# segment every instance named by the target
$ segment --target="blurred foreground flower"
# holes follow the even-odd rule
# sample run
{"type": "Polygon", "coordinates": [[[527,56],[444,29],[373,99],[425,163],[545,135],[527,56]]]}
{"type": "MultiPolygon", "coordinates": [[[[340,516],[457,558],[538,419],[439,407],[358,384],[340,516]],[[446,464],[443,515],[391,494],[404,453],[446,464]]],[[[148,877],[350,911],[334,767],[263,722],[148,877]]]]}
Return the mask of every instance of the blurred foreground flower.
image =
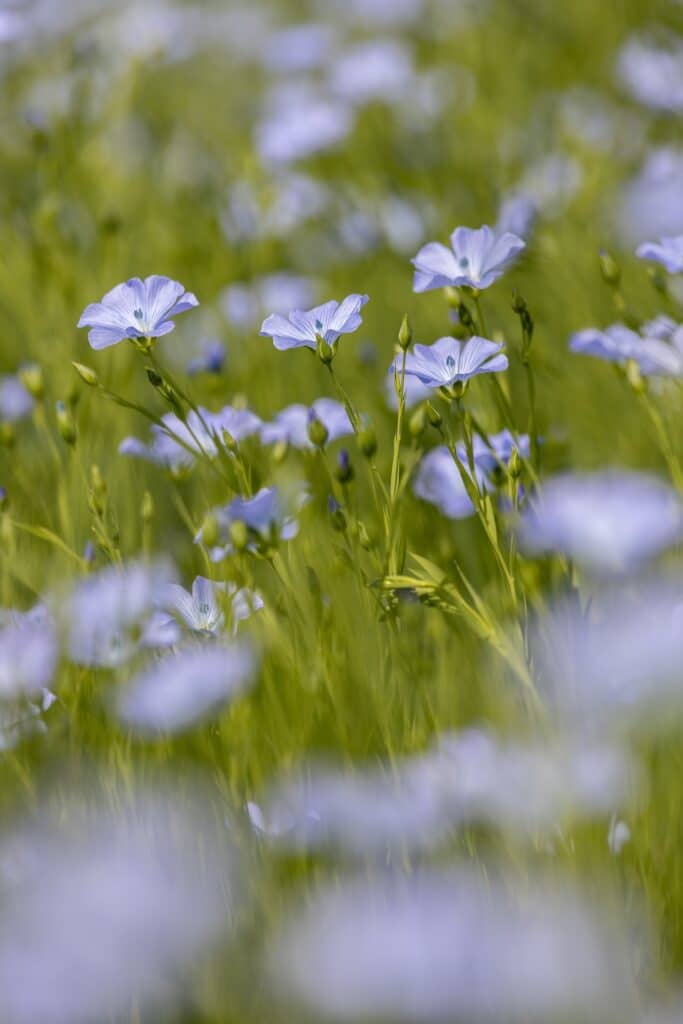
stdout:
{"type": "Polygon", "coordinates": [[[305,901],[283,929],[271,953],[269,967],[276,986],[313,1012],[342,1020],[383,1019],[412,1022],[454,1020],[491,1022],[599,1019],[623,1009],[629,971],[625,938],[601,920],[597,908],[569,886],[552,888],[536,880],[533,887],[515,895],[497,878],[464,870],[439,873],[419,871],[407,877],[384,876],[333,883],[305,901]]]}
{"type": "Polygon", "coordinates": [[[0,1018],[13,1024],[89,1024],[96,1020],[127,1020],[153,1010],[153,1019],[169,1019],[182,1009],[182,979],[229,927],[231,905],[237,901],[237,858],[203,808],[203,793],[198,789],[186,805],[162,792],[138,795],[127,808],[118,806],[116,815],[86,809],[86,803],[62,798],[58,815],[43,806],[36,825],[10,832],[5,824],[0,851],[0,877],[3,893],[3,913],[0,928],[0,1018]]]}
{"type": "Polygon", "coordinates": [[[429,243],[422,248],[412,262],[415,267],[414,292],[420,292],[441,288],[466,286],[479,290],[487,288],[505,272],[525,246],[525,241],[508,231],[499,236],[489,225],[476,230],[463,227],[457,228],[451,236],[451,249],[438,242],[429,243]]]}
{"type": "Polygon", "coordinates": [[[228,405],[215,414],[201,407],[197,411],[191,410],[184,421],[174,413],[166,413],[162,418],[163,427],[156,424],[152,425],[152,441],[149,445],[134,437],[125,437],[119,447],[119,453],[152,462],[170,469],[175,469],[193,464],[195,455],[216,458],[219,449],[218,445],[225,442],[226,435],[237,442],[256,433],[262,424],[259,416],[247,409],[237,409],[228,405]]]}
{"type": "Polygon", "coordinates": [[[126,339],[156,338],[167,334],[174,329],[173,317],[198,305],[198,301],[192,293],[186,292],[180,283],[159,275],[152,275],[143,280],[137,277],[118,285],[105,295],[101,301],[90,305],[84,311],[77,326],[91,328],[88,337],[92,349],[103,349],[126,339]]]}
{"type": "Polygon", "coordinates": [[[671,334],[665,341],[660,330],[652,328],[652,324],[644,325],[642,335],[622,324],[615,324],[603,330],[596,328],[587,328],[573,334],[570,340],[570,348],[572,352],[594,356],[609,362],[624,364],[633,359],[643,376],[665,376],[678,377],[683,376],[683,342],[679,335],[671,334]]]}
{"type": "Polygon", "coordinates": [[[677,274],[683,272],[683,234],[675,237],[663,237],[657,242],[646,242],[637,247],[636,254],[641,259],[650,260],[660,263],[670,274],[677,274]]]}
{"type": "MultiPolygon", "coordinates": [[[[214,513],[219,533],[219,546],[212,546],[210,553],[212,561],[219,561],[238,548],[245,548],[254,551],[263,546],[267,547],[282,540],[287,541],[298,535],[299,525],[295,515],[288,512],[277,487],[262,488],[251,498],[238,497],[222,508],[215,509],[214,513]]],[[[293,501],[293,509],[298,510],[307,499],[307,493],[300,493],[293,501]]],[[[196,541],[203,541],[201,530],[196,541]]]]}
{"type": "Polygon", "coordinates": [[[213,644],[199,647],[189,647],[176,654],[171,654],[156,662],[132,681],[122,693],[118,702],[118,712],[121,720],[135,730],[144,733],[173,733],[181,731],[215,713],[247,690],[254,678],[257,663],[252,651],[245,645],[213,644]]]}
{"type": "Polygon", "coordinates": [[[651,475],[624,471],[610,470],[588,474],[566,473],[543,482],[537,494],[530,498],[518,528],[521,544],[529,552],[558,552],[578,561],[586,568],[608,573],[629,571],[683,539],[683,504],[677,493],[664,482],[651,475]]]}
{"type": "Polygon", "coordinates": [[[272,422],[264,424],[261,430],[261,439],[264,444],[283,442],[297,448],[308,448],[313,447],[309,437],[309,427],[312,418],[321,422],[327,432],[327,443],[331,442],[352,434],[353,428],[343,404],[332,399],[319,398],[309,407],[299,404],[290,405],[278,413],[272,422]]]}

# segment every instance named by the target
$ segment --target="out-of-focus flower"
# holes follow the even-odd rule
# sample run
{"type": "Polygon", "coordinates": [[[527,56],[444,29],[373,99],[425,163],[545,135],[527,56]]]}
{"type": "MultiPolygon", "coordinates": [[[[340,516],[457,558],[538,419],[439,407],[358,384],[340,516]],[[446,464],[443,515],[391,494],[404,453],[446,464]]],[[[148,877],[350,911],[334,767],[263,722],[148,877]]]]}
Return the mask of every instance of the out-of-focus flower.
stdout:
{"type": "MultiPolygon", "coordinates": [[[[213,511],[219,531],[219,545],[211,548],[210,555],[213,561],[219,561],[234,550],[231,534],[236,524],[241,523],[246,530],[246,546],[248,550],[256,550],[259,544],[291,540],[298,534],[299,524],[295,514],[290,514],[286,507],[289,503],[284,501],[277,487],[264,487],[251,498],[237,497],[227,505],[213,511]]],[[[297,511],[308,498],[307,493],[300,493],[291,504],[297,511]]],[[[203,540],[201,530],[196,539],[199,543],[203,540]]]]}
{"type": "Polygon", "coordinates": [[[191,411],[184,421],[174,413],[167,413],[162,417],[163,427],[152,424],[152,442],[148,445],[136,438],[130,437],[124,439],[119,446],[119,453],[140,458],[172,469],[192,464],[195,454],[215,458],[218,453],[218,442],[226,435],[237,441],[253,435],[261,428],[261,419],[249,410],[227,406],[215,414],[200,407],[199,412],[191,411]]]}
{"type": "Polygon", "coordinates": [[[330,75],[332,92],[357,105],[376,101],[401,103],[408,95],[414,80],[414,70],[411,50],[406,45],[391,39],[377,39],[363,42],[341,54],[332,67],[330,75]]]}
{"type": "MultiPolygon", "coordinates": [[[[416,377],[406,374],[404,381],[404,388],[406,408],[410,408],[429,398],[433,395],[433,388],[423,383],[416,377]]],[[[391,409],[396,410],[398,405],[398,400],[394,380],[394,367],[392,366],[386,376],[385,381],[385,394],[388,405],[391,409]]],[[[399,362],[398,369],[399,375],[401,367],[399,362]]]]}
{"type": "Polygon", "coordinates": [[[451,249],[438,242],[427,243],[412,261],[415,268],[414,291],[421,292],[450,286],[455,287],[466,286],[476,289],[487,289],[494,281],[501,277],[525,247],[524,240],[510,233],[498,234],[487,225],[475,230],[464,227],[457,228],[451,236],[451,249]]]}
{"type": "Polygon", "coordinates": [[[35,698],[43,695],[51,684],[57,664],[58,646],[54,623],[43,605],[39,605],[27,613],[2,611],[0,615],[0,701],[14,700],[23,697],[35,698]]]}
{"type": "Polygon", "coordinates": [[[331,301],[305,312],[296,310],[290,313],[288,317],[277,314],[272,314],[264,320],[260,334],[271,337],[275,348],[279,350],[306,347],[316,350],[318,336],[330,345],[334,345],[341,335],[354,332],[362,323],[360,311],[368,300],[368,295],[352,294],[339,303],[331,301]]]}
{"type": "MultiPolygon", "coordinates": [[[[516,439],[509,430],[505,429],[497,433],[489,435],[486,439],[478,434],[474,434],[472,440],[473,457],[476,466],[488,474],[499,468],[506,467],[515,451],[525,458],[529,458],[530,450],[530,440],[528,435],[520,435],[516,439]]],[[[456,449],[460,461],[466,465],[468,457],[465,442],[458,442],[456,449]]]]}
{"type": "Polygon", "coordinates": [[[156,338],[167,334],[174,329],[173,317],[198,305],[198,300],[178,282],[159,275],[153,275],[143,280],[135,278],[118,285],[105,295],[100,302],[89,305],[84,311],[77,327],[90,327],[88,339],[92,349],[103,349],[126,339],[156,338]]]}
{"type": "Polygon", "coordinates": [[[264,444],[283,442],[297,448],[313,447],[309,437],[309,429],[311,414],[322,423],[327,431],[327,443],[332,442],[353,433],[353,429],[344,405],[332,399],[320,398],[313,402],[310,407],[300,404],[290,405],[277,414],[272,422],[264,424],[261,429],[261,439],[264,444]]]}
{"type": "Polygon", "coordinates": [[[683,234],[673,237],[663,237],[657,242],[646,242],[637,247],[636,254],[639,258],[658,262],[671,274],[683,273],[683,234]]]}
{"type": "Polygon", "coordinates": [[[215,637],[224,631],[225,624],[225,606],[229,607],[234,630],[238,623],[263,607],[263,601],[260,596],[249,591],[245,588],[238,589],[235,583],[217,582],[198,575],[193,583],[191,593],[178,584],[169,584],[166,589],[162,607],[192,632],[215,637]]]}
{"type": "Polygon", "coordinates": [[[663,47],[644,39],[632,37],[625,45],[620,52],[618,60],[618,73],[626,88],[637,101],[653,109],[675,112],[683,111],[683,41],[674,37],[670,37],[668,46],[663,47]]]}
{"type": "Polygon", "coordinates": [[[583,179],[583,172],[580,164],[573,158],[563,153],[551,153],[530,166],[522,177],[517,190],[530,198],[538,211],[543,213],[547,218],[559,215],[578,191],[583,179]]]}
{"type": "Polygon", "coordinates": [[[196,375],[200,373],[220,374],[224,366],[226,354],[224,345],[219,340],[208,340],[203,345],[200,354],[194,357],[187,365],[187,372],[191,375],[196,375]]]}
{"type": "Polygon", "coordinates": [[[122,807],[119,801],[115,816],[104,809],[109,802],[99,794],[96,812],[85,795],[77,800],[62,796],[58,813],[44,805],[29,823],[11,831],[5,823],[0,851],[0,875],[3,893],[3,914],[0,929],[0,1018],[17,1024],[89,1024],[96,1020],[122,1020],[130,1016],[132,1005],[145,1018],[170,1020],[184,1001],[182,990],[202,957],[226,932],[239,895],[237,855],[214,825],[202,789],[194,787],[191,806],[163,792],[139,794],[122,807]]]}
{"type": "Polygon", "coordinates": [[[407,877],[383,876],[334,883],[306,899],[281,932],[270,956],[270,971],[278,988],[314,1013],[340,1020],[379,1019],[415,1022],[454,1020],[490,1022],[591,1018],[614,1012],[615,1003],[623,1005],[629,971],[626,944],[604,923],[595,904],[589,904],[572,888],[551,888],[541,883],[513,895],[490,869],[480,876],[463,870],[440,873],[416,870],[407,877]]]}
{"type": "Polygon", "coordinates": [[[680,669],[683,659],[683,583],[680,578],[663,576],[628,586],[614,587],[594,596],[589,607],[583,610],[575,599],[560,600],[536,621],[530,633],[530,647],[541,689],[558,714],[573,726],[588,730],[604,730],[605,724],[623,725],[624,719],[635,730],[646,731],[679,721],[683,705],[681,698],[680,669]]]}
{"type": "Polygon", "coordinates": [[[223,314],[232,325],[244,329],[252,330],[256,322],[269,312],[285,314],[291,310],[305,307],[314,301],[318,290],[317,283],[309,278],[287,273],[277,273],[262,277],[250,285],[242,284],[232,284],[222,291],[219,300],[223,314]]]}
{"type": "Polygon", "coordinates": [[[659,147],[649,151],[642,167],[632,179],[626,183],[618,200],[615,219],[615,225],[620,237],[630,246],[664,235],[674,236],[683,232],[683,151],[669,147],[659,147]]]}
{"type": "Polygon", "coordinates": [[[538,216],[538,207],[529,196],[520,191],[506,197],[501,204],[495,229],[496,234],[501,235],[508,233],[512,234],[524,240],[529,239],[538,216]]]}
{"type": "Polygon", "coordinates": [[[63,613],[68,631],[68,645],[71,659],[80,664],[111,668],[123,664],[142,646],[157,646],[155,628],[146,638],[146,626],[153,613],[161,604],[167,586],[171,581],[171,567],[163,561],[148,566],[138,563],[130,563],[122,567],[112,566],[98,572],[79,584],[64,607],[63,613]]]}
{"type": "Polygon", "coordinates": [[[224,706],[243,694],[253,682],[256,671],[256,660],[250,648],[242,644],[212,644],[199,647],[190,647],[176,654],[171,654],[156,662],[131,681],[118,699],[118,714],[122,721],[136,731],[144,733],[175,733],[188,728],[206,717],[219,712],[224,706]]]}
{"type": "MultiPolygon", "coordinates": [[[[433,388],[447,388],[457,383],[463,383],[480,374],[504,371],[508,366],[508,358],[502,351],[504,345],[474,335],[465,342],[449,337],[440,338],[430,346],[416,344],[406,357],[405,368],[406,375],[414,376],[423,384],[433,388]]],[[[400,371],[402,357],[396,357],[399,361],[395,363],[400,371]]]]}
{"type": "Polygon", "coordinates": [[[591,474],[567,473],[543,482],[538,492],[529,502],[519,525],[520,543],[529,552],[557,552],[577,561],[587,568],[607,573],[628,571],[675,544],[683,537],[683,504],[675,491],[658,478],[640,473],[611,470],[591,474]]]}
{"type": "Polygon", "coordinates": [[[13,375],[0,376],[0,421],[12,423],[24,418],[32,412],[34,402],[30,394],[18,378],[13,375]]]}
{"type": "Polygon", "coordinates": [[[631,840],[631,831],[628,825],[615,814],[610,821],[607,840],[610,852],[615,856],[619,856],[622,850],[631,840]]]}
{"type": "Polygon", "coordinates": [[[570,348],[573,352],[597,357],[606,361],[622,364],[632,360],[636,362],[641,373],[645,376],[683,377],[683,348],[680,344],[677,336],[670,339],[677,344],[670,344],[661,339],[661,325],[656,328],[656,334],[641,335],[622,324],[615,324],[605,329],[589,328],[575,333],[570,339],[570,348]]]}
{"type": "MultiPolygon", "coordinates": [[[[421,499],[435,505],[447,517],[453,519],[467,518],[475,511],[458,469],[448,448],[444,445],[433,449],[422,460],[417,471],[413,485],[414,493],[421,499]]],[[[485,490],[488,482],[485,472],[475,466],[477,484],[480,490],[485,490]]],[[[466,458],[463,463],[464,470],[469,473],[466,458]]]]}
{"type": "Polygon", "coordinates": [[[305,22],[287,27],[271,33],[263,46],[262,60],[267,72],[285,74],[298,73],[324,67],[330,59],[336,36],[334,26],[321,22],[305,22]]]}
{"type": "Polygon", "coordinates": [[[354,118],[350,105],[338,99],[326,97],[307,83],[295,83],[289,86],[279,86],[275,95],[271,97],[266,114],[257,129],[256,144],[262,159],[267,165],[285,165],[337,146],[352,130],[354,118]]]}

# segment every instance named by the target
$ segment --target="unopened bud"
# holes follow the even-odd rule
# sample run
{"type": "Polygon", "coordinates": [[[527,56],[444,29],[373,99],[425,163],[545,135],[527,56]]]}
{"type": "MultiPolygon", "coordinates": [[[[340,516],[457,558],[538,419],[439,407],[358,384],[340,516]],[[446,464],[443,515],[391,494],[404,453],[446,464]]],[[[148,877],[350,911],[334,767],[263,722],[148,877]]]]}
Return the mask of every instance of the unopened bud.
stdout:
{"type": "Polygon", "coordinates": [[[347,449],[341,449],[338,456],[335,474],[337,480],[342,484],[347,484],[353,479],[354,473],[350,460],[349,454],[347,449]]]}
{"type": "Polygon", "coordinates": [[[359,543],[364,550],[369,550],[372,546],[372,542],[365,525],[362,521],[359,521],[357,525],[357,531],[359,543]]]}
{"type": "Polygon", "coordinates": [[[329,432],[324,423],[316,416],[315,412],[311,409],[308,415],[308,425],[307,429],[308,437],[312,444],[318,448],[323,448],[328,440],[329,432]]]}
{"type": "Polygon", "coordinates": [[[23,365],[19,370],[18,375],[21,382],[34,399],[41,400],[44,396],[44,382],[42,369],[37,363],[23,365]]]}
{"type": "Polygon", "coordinates": [[[512,451],[508,464],[508,473],[510,478],[514,480],[518,479],[522,472],[522,462],[518,451],[515,447],[512,451]]]}
{"type": "Polygon", "coordinates": [[[412,341],[412,329],[407,314],[405,314],[402,321],[398,334],[398,342],[401,349],[405,351],[409,348],[412,341]]]}
{"type": "Polygon", "coordinates": [[[144,492],[141,508],[141,516],[143,523],[148,524],[154,519],[154,504],[152,496],[148,490],[144,492]]]}
{"type": "Polygon", "coordinates": [[[357,438],[359,447],[363,455],[369,459],[373,457],[377,450],[377,441],[375,432],[373,428],[369,426],[362,429],[358,434],[357,438]]]}
{"type": "Polygon", "coordinates": [[[230,524],[229,533],[231,541],[236,551],[245,551],[248,541],[248,529],[245,523],[241,520],[237,520],[230,524]]]}
{"type": "Polygon", "coordinates": [[[618,285],[621,275],[620,269],[614,257],[605,249],[601,249],[599,253],[599,260],[600,270],[603,278],[606,283],[612,286],[618,285]]]}
{"type": "Polygon", "coordinates": [[[442,424],[442,417],[438,409],[433,406],[431,402],[428,402],[426,406],[426,414],[429,424],[435,429],[439,429],[442,424]]]}
{"type": "Polygon", "coordinates": [[[514,312],[519,315],[523,313],[527,308],[526,302],[521,294],[514,288],[512,295],[511,306],[514,312]]]}
{"type": "Polygon", "coordinates": [[[289,446],[286,440],[280,440],[272,447],[272,458],[275,463],[279,464],[283,462],[287,455],[289,446]]]}
{"type": "Polygon", "coordinates": [[[210,513],[206,516],[200,532],[202,541],[205,546],[210,548],[216,546],[219,541],[219,531],[217,519],[214,514],[210,513]]]}
{"type": "Polygon", "coordinates": [[[146,368],[146,373],[149,381],[152,386],[158,389],[160,389],[164,384],[163,378],[161,376],[157,371],[149,367],[146,368]]]}
{"type": "Polygon", "coordinates": [[[95,370],[83,364],[76,362],[72,362],[72,365],[82,380],[89,386],[96,387],[99,385],[99,379],[95,370]]]}
{"type": "Polygon", "coordinates": [[[339,532],[343,532],[346,530],[347,526],[346,518],[342,508],[333,496],[330,496],[328,500],[328,508],[333,529],[339,532]]]}
{"type": "Polygon", "coordinates": [[[224,428],[221,432],[221,436],[224,447],[233,454],[237,452],[238,448],[238,443],[232,434],[224,428]]]}
{"type": "Polygon", "coordinates": [[[418,437],[424,432],[427,422],[427,415],[425,405],[420,405],[413,413],[410,418],[408,425],[409,431],[412,437],[418,437]]]}
{"type": "Polygon", "coordinates": [[[58,431],[64,442],[70,446],[74,446],[76,442],[76,428],[71,414],[63,402],[59,401],[56,404],[56,419],[58,431]]]}

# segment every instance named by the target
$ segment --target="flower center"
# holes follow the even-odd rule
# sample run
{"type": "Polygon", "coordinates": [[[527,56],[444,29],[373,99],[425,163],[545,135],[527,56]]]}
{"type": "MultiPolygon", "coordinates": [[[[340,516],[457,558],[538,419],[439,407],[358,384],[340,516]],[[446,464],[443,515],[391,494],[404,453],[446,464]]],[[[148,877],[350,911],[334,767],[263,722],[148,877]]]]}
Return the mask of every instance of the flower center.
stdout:
{"type": "Polygon", "coordinates": [[[317,332],[322,332],[323,328],[323,324],[320,320],[316,320],[315,323],[315,328],[317,332]]]}
{"type": "Polygon", "coordinates": [[[452,355],[448,355],[446,359],[446,366],[449,371],[453,371],[455,368],[455,360],[452,355]]]}
{"type": "Polygon", "coordinates": [[[469,267],[469,257],[461,257],[458,262],[460,269],[467,270],[469,267]]]}
{"type": "Polygon", "coordinates": [[[140,321],[143,319],[143,313],[142,309],[138,308],[133,311],[134,318],[140,321]]]}

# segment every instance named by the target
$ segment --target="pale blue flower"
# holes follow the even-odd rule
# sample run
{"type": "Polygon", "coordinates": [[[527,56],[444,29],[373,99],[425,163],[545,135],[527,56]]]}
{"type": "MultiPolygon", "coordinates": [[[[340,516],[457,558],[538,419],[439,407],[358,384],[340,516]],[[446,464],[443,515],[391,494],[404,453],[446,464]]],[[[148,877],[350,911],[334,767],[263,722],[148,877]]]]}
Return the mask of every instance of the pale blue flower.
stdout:
{"type": "Polygon", "coordinates": [[[683,503],[675,491],[658,478],[640,473],[610,470],[596,473],[568,473],[546,480],[529,503],[518,526],[522,547],[529,552],[557,552],[577,561],[588,568],[607,573],[628,571],[683,539],[683,503]]]}
{"type": "Polygon", "coordinates": [[[372,102],[400,103],[408,97],[414,84],[414,69],[412,52],[406,45],[395,40],[385,38],[365,41],[342,53],[331,68],[331,88],[335,94],[357,106],[372,102]]]}
{"type": "Polygon", "coordinates": [[[451,249],[438,242],[429,243],[422,248],[412,262],[415,267],[414,291],[421,292],[451,286],[455,287],[466,286],[479,290],[487,288],[505,272],[525,246],[524,240],[509,232],[499,235],[487,225],[479,229],[457,228],[451,236],[451,249]]]}
{"type": "Polygon", "coordinates": [[[13,375],[0,376],[0,422],[6,422],[13,423],[31,414],[34,403],[33,399],[18,377],[13,375]]]}
{"type": "MultiPolygon", "coordinates": [[[[405,368],[406,375],[414,376],[423,384],[432,388],[447,388],[457,383],[463,383],[480,374],[504,371],[508,366],[508,359],[502,351],[503,345],[478,336],[473,336],[466,341],[462,341],[449,337],[442,337],[430,346],[416,344],[406,357],[405,368]]],[[[398,356],[394,364],[400,372],[403,356],[398,356]]]]}
{"type": "Polygon", "coordinates": [[[54,623],[44,607],[40,605],[26,613],[2,610],[0,614],[0,702],[25,697],[36,698],[46,693],[52,681],[57,666],[58,646],[54,623]]]}
{"type": "Polygon", "coordinates": [[[683,109],[683,42],[680,37],[670,36],[666,47],[659,46],[653,41],[636,37],[630,38],[619,54],[618,69],[620,78],[633,97],[639,102],[653,109],[680,113],[683,109]]]}
{"type": "Polygon", "coordinates": [[[163,608],[183,624],[191,632],[208,636],[218,636],[224,631],[226,618],[225,613],[226,606],[230,609],[230,615],[234,630],[239,622],[247,618],[255,611],[263,608],[263,599],[245,588],[238,589],[236,584],[210,580],[199,575],[193,582],[191,594],[178,584],[169,584],[162,600],[163,608]]]}
{"type": "Polygon", "coordinates": [[[126,339],[156,338],[167,334],[174,329],[173,317],[198,305],[198,300],[178,282],[159,275],[153,275],[143,280],[135,278],[118,285],[104,296],[101,302],[91,304],[84,310],[77,327],[89,327],[89,343],[93,349],[103,349],[126,339]]]}
{"type": "Polygon", "coordinates": [[[203,344],[201,348],[200,354],[191,359],[187,366],[187,372],[191,375],[196,375],[202,373],[207,373],[216,375],[221,373],[225,364],[226,352],[225,347],[222,342],[215,339],[207,339],[203,344]]]}
{"type": "MultiPolygon", "coordinates": [[[[435,448],[422,458],[413,483],[414,493],[420,498],[437,507],[445,517],[452,519],[462,519],[471,516],[475,510],[451,453],[445,445],[435,448]]],[[[481,492],[489,486],[485,472],[475,465],[478,486],[481,492]]],[[[461,461],[465,471],[469,474],[466,457],[461,461]]]]}
{"type": "Polygon", "coordinates": [[[326,96],[308,83],[295,83],[289,86],[278,85],[276,90],[269,98],[266,114],[256,130],[256,146],[265,164],[272,166],[282,166],[329,149],[341,143],[351,131],[354,121],[352,110],[348,104],[338,99],[326,96]]]}
{"type": "Polygon", "coordinates": [[[525,192],[516,192],[506,197],[501,204],[495,229],[496,233],[500,236],[506,233],[510,233],[524,240],[528,240],[532,232],[538,216],[538,206],[525,192]]]}
{"type": "Polygon", "coordinates": [[[330,345],[334,345],[342,334],[353,333],[362,323],[360,311],[368,300],[368,295],[352,294],[339,303],[331,301],[305,312],[296,310],[290,313],[288,317],[277,314],[270,315],[264,321],[260,332],[262,336],[270,336],[276,349],[281,350],[304,347],[316,350],[318,336],[330,345]]]}
{"type": "Polygon", "coordinates": [[[634,360],[643,376],[665,376],[678,377],[683,376],[683,347],[679,348],[679,336],[671,335],[672,343],[674,339],[678,344],[671,344],[662,339],[662,324],[655,324],[653,334],[642,335],[622,324],[615,324],[605,329],[589,328],[575,333],[570,339],[569,347],[573,352],[597,357],[609,362],[622,364],[630,360],[634,360]]]}
{"type": "Polygon", "coordinates": [[[311,414],[324,425],[328,433],[327,442],[330,443],[354,432],[346,410],[343,404],[332,399],[322,398],[312,403],[310,407],[300,404],[290,405],[277,414],[272,422],[264,424],[261,429],[261,439],[264,444],[284,442],[296,448],[313,448],[308,432],[311,419],[311,414]]]}
{"type": "Polygon", "coordinates": [[[299,309],[311,304],[317,296],[317,284],[310,278],[288,273],[275,273],[259,278],[250,285],[238,283],[229,286],[221,292],[219,299],[222,311],[227,321],[237,328],[252,330],[255,322],[269,312],[283,314],[293,309],[299,309]]]}
{"type": "Polygon", "coordinates": [[[617,232],[627,245],[636,245],[661,236],[675,236],[683,232],[683,150],[663,146],[648,150],[644,164],[633,178],[628,181],[622,191],[615,218],[617,232]]]}
{"type": "MultiPolygon", "coordinates": [[[[303,492],[296,496],[293,502],[285,501],[277,487],[264,487],[251,498],[236,497],[227,506],[213,510],[220,533],[219,546],[213,548],[209,553],[213,562],[219,561],[233,551],[233,546],[229,536],[232,524],[240,522],[246,526],[249,534],[248,550],[256,550],[261,544],[270,544],[273,540],[282,541],[289,541],[298,535],[299,525],[295,512],[309,499],[307,493],[303,492]]],[[[194,540],[201,543],[202,537],[201,531],[194,540]]]]}
{"type": "Polygon", "coordinates": [[[637,247],[636,254],[641,259],[650,260],[660,263],[671,274],[677,274],[683,272],[683,234],[672,237],[663,237],[657,242],[646,242],[637,247]]]}
{"type": "MultiPolygon", "coordinates": [[[[474,434],[472,440],[473,457],[476,466],[488,475],[498,468],[507,466],[515,450],[524,458],[528,460],[530,453],[530,440],[528,435],[521,435],[517,438],[506,428],[496,434],[488,435],[486,439],[482,438],[479,434],[474,434]]],[[[468,462],[467,450],[463,440],[456,445],[456,449],[459,459],[465,466],[468,462]]]]}
{"type": "Polygon", "coordinates": [[[148,445],[133,437],[124,438],[119,447],[120,454],[136,457],[176,470],[192,464],[196,455],[214,458],[218,455],[218,443],[226,434],[238,442],[255,434],[261,427],[261,419],[249,410],[227,406],[215,414],[199,406],[199,412],[191,411],[184,421],[174,413],[167,413],[162,417],[163,427],[152,424],[152,442],[148,445]]]}
{"type": "Polygon", "coordinates": [[[242,644],[211,644],[198,647],[190,647],[176,654],[171,654],[156,662],[133,680],[122,694],[118,702],[118,713],[124,723],[141,733],[175,733],[188,728],[209,715],[218,713],[223,707],[244,693],[253,682],[256,671],[256,660],[250,648],[242,644]]]}

